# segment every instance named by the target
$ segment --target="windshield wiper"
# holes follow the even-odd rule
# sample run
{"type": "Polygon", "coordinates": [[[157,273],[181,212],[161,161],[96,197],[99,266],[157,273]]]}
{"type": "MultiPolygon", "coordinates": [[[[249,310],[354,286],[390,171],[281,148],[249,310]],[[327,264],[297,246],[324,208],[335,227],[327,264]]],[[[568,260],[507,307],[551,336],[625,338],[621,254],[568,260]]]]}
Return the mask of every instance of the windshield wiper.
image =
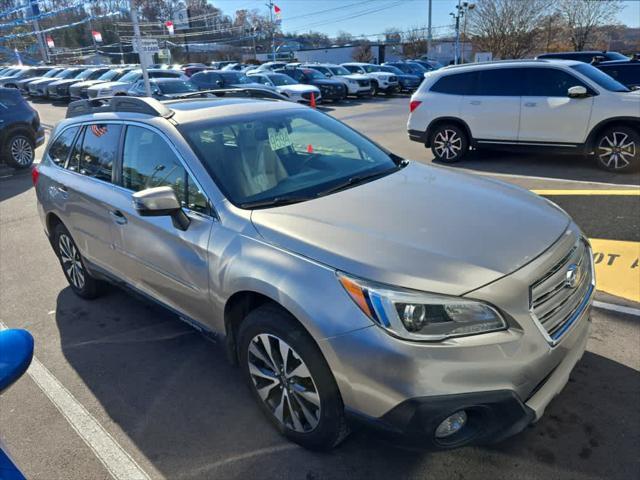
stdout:
{"type": "Polygon", "coordinates": [[[314,196],[306,196],[293,195],[289,196],[278,196],[273,198],[258,200],[242,203],[239,205],[241,208],[248,209],[272,206],[279,206],[302,202],[315,198],[314,196]]]}
{"type": "Polygon", "coordinates": [[[346,180],[318,193],[317,197],[325,196],[361,183],[385,176],[403,168],[408,162],[403,159],[395,168],[378,172],[354,176],[350,177],[346,180]]]}

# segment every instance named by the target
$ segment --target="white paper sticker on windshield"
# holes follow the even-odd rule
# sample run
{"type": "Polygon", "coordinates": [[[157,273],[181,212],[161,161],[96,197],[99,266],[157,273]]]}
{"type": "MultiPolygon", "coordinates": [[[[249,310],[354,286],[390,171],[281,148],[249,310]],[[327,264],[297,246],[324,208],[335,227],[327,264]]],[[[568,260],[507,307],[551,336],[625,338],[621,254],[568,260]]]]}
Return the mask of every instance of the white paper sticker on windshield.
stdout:
{"type": "Polygon", "coordinates": [[[272,128],[268,128],[268,135],[271,148],[274,151],[288,147],[292,146],[292,142],[286,129],[276,130],[272,128]]]}

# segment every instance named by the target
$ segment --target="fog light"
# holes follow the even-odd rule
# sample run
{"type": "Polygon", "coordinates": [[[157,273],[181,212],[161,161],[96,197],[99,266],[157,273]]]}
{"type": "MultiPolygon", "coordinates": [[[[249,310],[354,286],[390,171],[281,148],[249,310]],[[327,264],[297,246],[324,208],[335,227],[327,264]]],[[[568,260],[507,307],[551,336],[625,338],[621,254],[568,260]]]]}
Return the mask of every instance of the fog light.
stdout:
{"type": "Polygon", "coordinates": [[[467,416],[466,412],[462,410],[455,413],[445,419],[437,428],[435,432],[435,437],[440,439],[448,437],[456,433],[462,429],[465,425],[467,421],[467,416]]]}

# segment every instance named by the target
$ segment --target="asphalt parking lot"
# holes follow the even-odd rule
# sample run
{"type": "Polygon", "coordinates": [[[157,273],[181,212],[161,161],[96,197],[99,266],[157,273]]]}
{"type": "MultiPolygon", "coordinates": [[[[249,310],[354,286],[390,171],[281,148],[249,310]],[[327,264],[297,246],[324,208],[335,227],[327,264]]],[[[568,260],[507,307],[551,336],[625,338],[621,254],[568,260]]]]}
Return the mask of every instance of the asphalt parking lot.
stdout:
{"type": "MultiPolygon", "coordinates": [[[[616,175],[596,169],[593,163],[578,157],[517,155],[491,152],[473,152],[467,160],[453,167],[515,183],[541,193],[566,209],[594,242],[598,269],[599,302],[620,307],[616,310],[593,308],[593,330],[586,352],[563,392],[553,401],[540,422],[499,445],[442,452],[427,451],[415,444],[402,444],[366,430],[358,430],[333,453],[308,452],[278,436],[253,401],[236,368],[227,363],[222,347],[209,341],[168,312],[114,288],[97,301],[89,302],[77,298],[70,290],[44,235],[35,208],[35,198],[29,173],[0,169],[0,324],[29,329],[36,339],[36,359],[28,374],[0,398],[0,439],[28,479],[168,478],[172,479],[223,478],[359,479],[364,478],[627,479],[640,477],[640,409],[640,319],[636,294],[640,295],[640,265],[640,174],[616,175]],[[109,471],[99,455],[121,458],[119,471],[109,471]]],[[[403,157],[430,163],[430,151],[406,138],[407,97],[383,98],[320,107],[403,157]]],[[[64,107],[42,102],[35,105],[46,125],[53,125],[64,116],[64,107]]]]}

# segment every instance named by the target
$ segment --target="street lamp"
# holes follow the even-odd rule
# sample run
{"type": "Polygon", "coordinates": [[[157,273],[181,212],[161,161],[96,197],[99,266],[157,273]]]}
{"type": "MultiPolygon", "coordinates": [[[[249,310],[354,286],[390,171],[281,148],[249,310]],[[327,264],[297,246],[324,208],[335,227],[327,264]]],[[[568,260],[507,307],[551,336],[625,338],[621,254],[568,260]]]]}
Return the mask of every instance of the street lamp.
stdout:
{"type": "MultiPolygon", "coordinates": [[[[456,34],[455,41],[455,45],[454,64],[458,64],[460,60],[460,19],[464,17],[464,33],[466,37],[466,17],[469,11],[475,8],[475,4],[465,1],[458,0],[458,4],[456,7],[456,12],[449,13],[455,20],[455,30],[456,34]]],[[[461,59],[464,61],[464,58],[461,59]]]]}

